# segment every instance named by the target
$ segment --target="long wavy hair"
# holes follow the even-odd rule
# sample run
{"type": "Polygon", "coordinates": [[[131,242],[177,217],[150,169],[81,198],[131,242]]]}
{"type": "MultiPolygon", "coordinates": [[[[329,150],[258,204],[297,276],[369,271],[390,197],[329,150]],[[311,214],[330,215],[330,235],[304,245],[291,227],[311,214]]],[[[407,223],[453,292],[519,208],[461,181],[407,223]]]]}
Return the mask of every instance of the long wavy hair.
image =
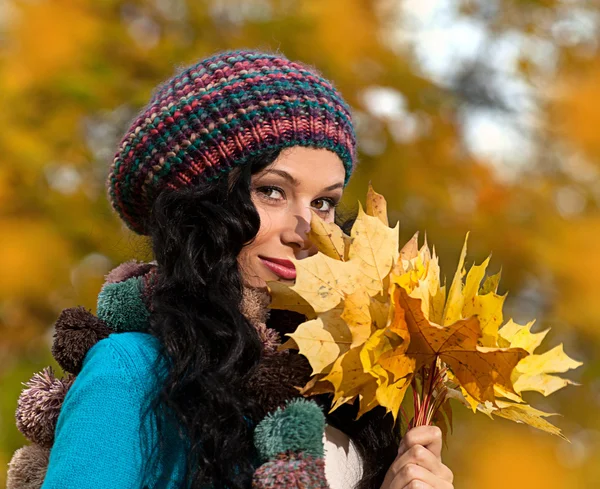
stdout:
{"type": "MultiPolygon", "coordinates": [[[[256,370],[262,356],[262,346],[256,331],[240,311],[243,283],[238,264],[238,256],[244,247],[256,237],[260,227],[260,218],[251,198],[251,176],[274,162],[279,155],[279,150],[263,153],[237,169],[230,177],[198,184],[174,191],[164,191],[158,196],[149,219],[150,239],[160,275],[152,299],[153,313],[150,320],[150,332],[159,340],[163,354],[168,360],[168,374],[153,405],[155,411],[173,416],[188,447],[185,488],[250,489],[254,468],[253,426],[260,420],[261,411],[252,395],[247,394],[244,385],[256,370]]],[[[355,422],[356,410],[354,406],[344,406],[328,416],[328,422],[344,431],[353,439],[363,460],[364,471],[359,489],[379,489],[388,468],[396,455],[399,439],[394,434],[390,417],[375,409],[355,422]]],[[[319,401],[326,409],[330,402],[327,396],[320,396],[319,401]]]]}

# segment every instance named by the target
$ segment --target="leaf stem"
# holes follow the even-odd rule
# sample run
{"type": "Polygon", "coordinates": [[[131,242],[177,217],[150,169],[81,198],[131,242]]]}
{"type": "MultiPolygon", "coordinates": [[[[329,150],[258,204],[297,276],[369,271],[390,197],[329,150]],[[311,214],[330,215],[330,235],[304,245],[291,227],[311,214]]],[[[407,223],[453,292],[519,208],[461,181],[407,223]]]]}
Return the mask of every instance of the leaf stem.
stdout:
{"type": "MultiPolygon", "coordinates": [[[[439,369],[436,357],[430,366],[422,366],[417,375],[413,377],[411,384],[413,395],[414,416],[411,422],[407,423],[408,429],[417,426],[431,425],[438,411],[446,400],[447,390],[444,384],[444,376],[448,368],[439,369]]],[[[404,417],[406,415],[403,410],[404,417]]]]}

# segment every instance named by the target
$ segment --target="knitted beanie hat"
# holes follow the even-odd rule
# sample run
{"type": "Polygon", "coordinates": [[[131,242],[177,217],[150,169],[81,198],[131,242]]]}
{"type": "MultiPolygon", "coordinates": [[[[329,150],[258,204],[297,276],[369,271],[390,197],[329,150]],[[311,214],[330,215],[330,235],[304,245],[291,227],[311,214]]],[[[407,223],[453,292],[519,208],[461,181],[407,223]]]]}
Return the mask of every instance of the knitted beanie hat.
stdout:
{"type": "Polygon", "coordinates": [[[130,229],[140,234],[149,234],[144,224],[159,192],[166,188],[174,189],[193,184],[202,179],[214,180],[266,150],[299,146],[328,149],[339,156],[345,167],[347,183],[356,161],[356,141],[349,108],[339,92],[314,69],[281,56],[254,51],[233,51],[218,54],[187,68],[157,88],[149,103],[134,121],[122,140],[111,167],[107,183],[109,201],[130,229]]]}

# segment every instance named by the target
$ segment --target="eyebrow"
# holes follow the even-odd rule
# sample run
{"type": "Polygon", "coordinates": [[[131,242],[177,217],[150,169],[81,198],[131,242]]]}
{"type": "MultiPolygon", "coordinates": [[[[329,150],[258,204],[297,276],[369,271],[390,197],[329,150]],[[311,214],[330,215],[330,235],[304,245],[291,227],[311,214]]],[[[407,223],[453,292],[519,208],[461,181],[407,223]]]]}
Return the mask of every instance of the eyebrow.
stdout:
{"type": "MultiPolygon", "coordinates": [[[[277,169],[271,169],[266,171],[269,173],[274,173],[282,177],[292,185],[296,187],[300,185],[299,181],[286,171],[277,169]]],[[[344,187],[344,185],[341,181],[325,188],[324,191],[329,191],[344,187]]]]}

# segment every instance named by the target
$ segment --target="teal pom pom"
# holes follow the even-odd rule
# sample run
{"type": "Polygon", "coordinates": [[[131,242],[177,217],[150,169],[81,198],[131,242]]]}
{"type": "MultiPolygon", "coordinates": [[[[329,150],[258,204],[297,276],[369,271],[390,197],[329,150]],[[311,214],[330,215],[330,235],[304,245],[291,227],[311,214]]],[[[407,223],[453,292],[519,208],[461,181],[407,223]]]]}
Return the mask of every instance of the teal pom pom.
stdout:
{"type": "Polygon", "coordinates": [[[300,398],[289,401],[283,409],[279,408],[265,417],[256,427],[254,435],[254,443],[263,461],[273,459],[276,455],[288,451],[301,452],[321,459],[324,455],[324,449],[322,440],[325,427],[325,417],[320,407],[313,401],[300,398]]]}
{"type": "Polygon", "coordinates": [[[103,287],[98,297],[97,308],[97,316],[107,324],[112,329],[117,332],[136,331],[147,331],[149,318],[150,314],[142,299],[143,281],[143,277],[134,277],[122,282],[114,283],[106,283],[103,287]]]}

